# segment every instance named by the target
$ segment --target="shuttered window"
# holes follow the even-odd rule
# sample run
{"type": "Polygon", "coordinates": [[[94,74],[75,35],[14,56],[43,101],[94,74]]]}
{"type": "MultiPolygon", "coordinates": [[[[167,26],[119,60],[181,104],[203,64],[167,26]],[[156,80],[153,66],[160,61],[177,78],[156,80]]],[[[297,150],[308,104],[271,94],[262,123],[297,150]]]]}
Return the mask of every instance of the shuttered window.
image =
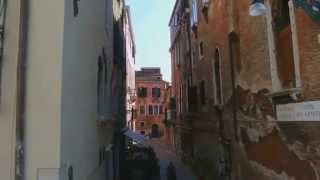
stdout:
{"type": "Polygon", "coordinates": [[[161,97],[161,92],[160,88],[152,88],[152,97],[161,97]]]}

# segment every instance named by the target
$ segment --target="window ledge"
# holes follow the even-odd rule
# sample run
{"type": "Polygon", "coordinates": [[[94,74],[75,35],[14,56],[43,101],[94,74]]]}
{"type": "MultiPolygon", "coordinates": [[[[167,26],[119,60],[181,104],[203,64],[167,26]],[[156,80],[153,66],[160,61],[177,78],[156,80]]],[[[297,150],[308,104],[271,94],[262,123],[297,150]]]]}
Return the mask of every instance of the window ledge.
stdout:
{"type": "Polygon", "coordinates": [[[273,92],[268,94],[268,96],[272,97],[270,98],[275,98],[284,96],[288,96],[289,94],[289,96],[294,98],[295,99],[298,94],[301,94],[301,88],[288,88],[290,89],[285,89],[273,92]]]}

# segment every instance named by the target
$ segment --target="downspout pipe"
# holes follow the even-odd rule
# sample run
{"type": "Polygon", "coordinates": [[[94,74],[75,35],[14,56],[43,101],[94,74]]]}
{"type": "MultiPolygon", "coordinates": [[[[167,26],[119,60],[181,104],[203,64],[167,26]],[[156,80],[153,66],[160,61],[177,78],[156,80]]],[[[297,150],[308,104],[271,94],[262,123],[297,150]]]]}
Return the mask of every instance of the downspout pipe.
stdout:
{"type": "Polygon", "coordinates": [[[25,138],[25,105],[26,83],[26,64],[27,44],[28,22],[28,10],[29,0],[20,0],[20,16],[19,39],[19,46],[18,55],[17,70],[17,74],[16,105],[16,122],[17,126],[16,131],[16,160],[15,173],[16,171],[15,178],[17,180],[24,180],[25,178],[25,138]]]}

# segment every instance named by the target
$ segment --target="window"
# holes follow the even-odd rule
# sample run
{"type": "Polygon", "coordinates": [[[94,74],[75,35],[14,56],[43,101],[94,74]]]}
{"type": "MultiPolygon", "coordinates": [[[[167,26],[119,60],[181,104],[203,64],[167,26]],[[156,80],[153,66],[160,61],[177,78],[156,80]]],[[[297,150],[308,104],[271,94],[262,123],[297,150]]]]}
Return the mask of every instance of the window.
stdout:
{"type": "Polygon", "coordinates": [[[143,87],[139,87],[137,91],[139,91],[137,93],[138,97],[147,97],[147,88],[143,87]]]}
{"type": "Polygon", "coordinates": [[[218,47],[215,51],[214,64],[214,70],[215,76],[214,81],[215,79],[216,99],[216,104],[222,104],[222,91],[221,76],[220,59],[220,53],[218,47]]]}
{"type": "Polygon", "coordinates": [[[102,120],[102,121],[104,120],[99,118],[106,116],[105,115],[106,113],[105,109],[106,103],[106,91],[107,91],[106,87],[107,83],[106,81],[107,63],[106,56],[104,48],[102,48],[102,55],[99,56],[97,62],[97,112],[99,120],[99,121],[102,120]]]}
{"type": "Polygon", "coordinates": [[[208,7],[210,0],[202,0],[203,5],[204,7],[208,7]]]}
{"type": "Polygon", "coordinates": [[[195,112],[197,111],[198,101],[198,90],[197,86],[191,86],[190,88],[189,86],[188,93],[188,112],[195,112]]]}
{"type": "Polygon", "coordinates": [[[144,127],[145,125],[144,121],[143,123],[142,121],[140,124],[140,127],[144,127]]]}
{"type": "Polygon", "coordinates": [[[288,4],[289,0],[278,0],[273,3],[273,13],[272,13],[274,17],[275,25],[277,29],[281,29],[286,27],[290,25],[290,21],[289,8],[288,4]]]}
{"type": "Polygon", "coordinates": [[[161,105],[159,105],[159,114],[163,114],[163,106],[161,105]]]}
{"type": "Polygon", "coordinates": [[[145,114],[145,107],[146,106],[142,105],[140,107],[140,114],[143,115],[145,114]]]}
{"type": "Polygon", "coordinates": [[[158,105],[154,105],[154,115],[158,115],[159,113],[159,106],[158,105]]]}
{"type": "Polygon", "coordinates": [[[149,105],[149,115],[153,115],[154,111],[153,113],[153,106],[151,105],[149,105]]]}
{"type": "Polygon", "coordinates": [[[201,60],[204,56],[204,43],[201,41],[199,44],[199,54],[201,60]]]}
{"type": "Polygon", "coordinates": [[[78,4],[80,0],[73,0],[74,16],[75,17],[77,17],[79,13],[79,4],[78,4]]]}
{"type": "Polygon", "coordinates": [[[152,88],[152,97],[161,97],[161,92],[160,88],[152,88]]]}
{"type": "Polygon", "coordinates": [[[191,25],[192,27],[197,26],[198,20],[198,13],[197,4],[197,0],[192,0],[192,4],[191,9],[192,7],[191,14],[191,25]]]}
{"type": "Polygon", "coordinates": [[[205,105],[206,103],[205,87],[205,82],[203,79],[200,84],[200,100],[202,105],[205,105]]]}
{"type": "Polygon", "coordinates": [[[292,32],[290,24],[290,12],[288,4],[289,0],[278,0],[273,3],[273,12],[272,12],[274,20],[275,26],[275,40],[277,52],[278,68],[278,72],[279,78],[281,82],[282,87],[286,89],[294,88],[296,85],[296,79],[294,61],[294,56],[292,36],[292,32]]]}

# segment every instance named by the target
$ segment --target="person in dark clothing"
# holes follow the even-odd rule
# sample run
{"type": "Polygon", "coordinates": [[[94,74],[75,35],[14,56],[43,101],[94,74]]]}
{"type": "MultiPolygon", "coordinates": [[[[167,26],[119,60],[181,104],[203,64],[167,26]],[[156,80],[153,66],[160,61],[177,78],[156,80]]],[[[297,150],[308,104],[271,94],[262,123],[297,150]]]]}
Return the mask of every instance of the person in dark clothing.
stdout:
{"type": "Polygon", "coordinates": [[[167,168],[167,180],[176,180],[176,170],[172,162],[170,162],[167,168]]]}

